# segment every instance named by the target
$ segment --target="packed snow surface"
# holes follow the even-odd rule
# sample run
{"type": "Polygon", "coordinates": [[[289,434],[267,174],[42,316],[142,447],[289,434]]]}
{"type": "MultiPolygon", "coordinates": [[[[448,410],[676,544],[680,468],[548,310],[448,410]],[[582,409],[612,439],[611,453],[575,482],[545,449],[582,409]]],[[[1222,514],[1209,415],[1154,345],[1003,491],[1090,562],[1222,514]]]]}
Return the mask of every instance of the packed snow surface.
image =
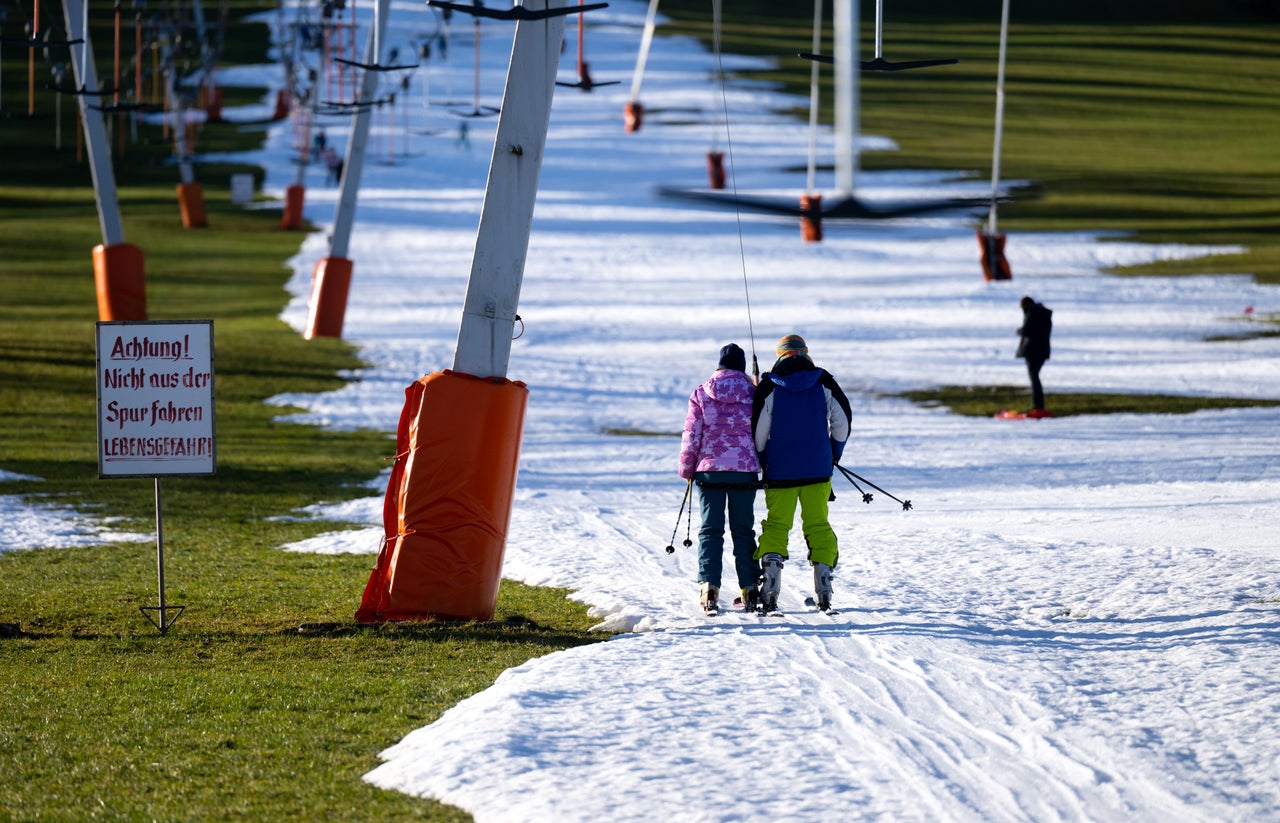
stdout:
{"type": "MultiPolygon", "coordinates": [[[[556,91],[508,376],[529,384],[530,398],[504,572],[509,579],[570,589],[616,637],[529,661],[384,751],[370,783],[466,808],[478,821],[818,821],[1280,820],[1280,459],[1280,409],[1260,408],[1179,415],[1118,415],[1015,421],[964,418],[890,396],[903,390],[943,385],[1026,384],[1022,362],[1013,358],[1023,293],[1054,310],[1053,357],[1043,372],[1047,393],[1082,390],[1280,399],[1280,338],[1247,337],[1246,308],[1275,313],[1280,293],[1242,276],[1113,277],[1109,267],[1232,251],[1084,235],[1014,234],[1008,239],[1013,282],[983,283],[971,210],[910,219],[827,224],[823,243],[803,244],[796,220],[658,197],[656,186],[706,188],[705,152],[725,151],[732,189],[793,199],[803,191],[808,129],[781,112],[805,103],[733,74],[765,62],[724,55],[725,91],[712,83],[715,57],[691,39],[656,38],[640,96],[648,113],[639,133],[624,134],[622,122],[646,4],[617,0],[588,16],[586,52],[594,79],[621,85],[556,91]],[[684,549],[676,457],[688,393],[714,369],[719,346],[737,341],[768,370],[777,338],[795,331],[843,385],[854,407],[854,430],[843,463],[879,487],[869,505],[837,475],[831,517],[842,542],[833,616],[803,606],[813,584],[797,529],[783,578],[782,617],[699,612],[695,549],[684,549]]],[[[350,251],[355,267],[343,334],[370,364],[339,391],[274,399],[306,410],[287,418],[329,427],[394,430],[408,383],[451,365],[493,140],[494,119],[456,117],[432,98],[471,101],[473,27],[454,19],[447,56],[417,70],[408,101],[376,116],[350,251]]],[[[312,268],[326,254],[337,195],[315,163],[305,173],[308,217],[322,226],[294,259],[286,321],[303,329],[312,268]]],[[[367,499],[337,506],[322,501],[298,514],[358,525],[287,547],[295,551],[376,553],[381,532],[381,485],[367,499]]],[[[859,173],[857,192],[871,204],[985,194],[984,169],[964,175],[859,173]]],[[[485,21],[481,68],[483,103],[499,104],[512,31],[485,21]]],[[[405,49],[444,29],[421,4],[395,4],[387,42],[405,49]]],[[[294,182],[291,126],[277,125],[260,156],[273,194],[294,182]]],[[[560,76],[573,80],[576,24],[571,16],[560,76]]],[[[330,145],[345,146],[349,119],[324,120],[330,145]]],[[[828,167],[835,140],[823,131],[818,153],[828,167]]],[[[861,137],[862,148],[893,149],[889,140],[861,137]]],[[[737,585],[724,579],[724,606],[737,585]]]]}

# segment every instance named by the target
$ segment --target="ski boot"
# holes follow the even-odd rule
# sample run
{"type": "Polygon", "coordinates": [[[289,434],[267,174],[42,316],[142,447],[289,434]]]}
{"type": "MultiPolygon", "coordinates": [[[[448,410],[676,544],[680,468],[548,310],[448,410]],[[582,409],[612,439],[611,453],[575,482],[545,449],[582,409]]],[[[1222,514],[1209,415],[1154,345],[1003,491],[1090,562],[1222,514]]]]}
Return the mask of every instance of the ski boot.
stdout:
{"type": "Polygon", "coordinates": [[[776,553],[769,553],[764,555],[761,562],[762,572],[760,591],[760,612],[767,613],[777,612],[777,603],[781,582],[781,575],[784,563],[782,556],[776,553]]]}
{"type": "Polygon", "coordinates": [[[753,586],[741,589],[741,597],[737,599],[735,604],[741,607],[743,611],[749,613],[759,611],[760,601],[759,587],[753,586]]]}
{"type": "Polygon", "coordinates": [[[832,568],[824,563],[813,563],[815,601],[816,607],[821,611],[829,613],[832,609],[831,603],[832,593],[832,568]]]}
{"type": "Polygon", "coordinates": [[[704,581],[701,585],[701,605],[705,614],[713,616],[719,614],[718,591],[718,587],[712,585],[708,582],[704,581]]]}

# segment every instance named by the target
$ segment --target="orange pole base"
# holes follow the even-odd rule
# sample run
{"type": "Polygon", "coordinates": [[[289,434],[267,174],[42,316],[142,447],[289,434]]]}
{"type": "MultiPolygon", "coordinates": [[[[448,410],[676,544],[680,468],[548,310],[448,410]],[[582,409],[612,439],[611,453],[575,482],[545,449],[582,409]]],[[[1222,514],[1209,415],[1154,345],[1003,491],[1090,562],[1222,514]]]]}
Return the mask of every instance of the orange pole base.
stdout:
{"type": "Polygon", "coordinates": [[[290,97],[289,92],[285,89],[280,89],[277,93],[274,111],[272,117],[276,121],[288,118],[290,114],[290,97]]]}
{"type": "Polygon", "coordinates": [[[802,195],[800,199],[801,219],[801,237],[804,242],[821,242],[823,238],[821,197],[820,193],[810,195],[802,195]]]}
{"type": "Polygon", "coordinates": [[[286,187],[285,194],[285,201],[280,228],[284,230],[298,230],[303,228],[303,217],[305,194],[305,187],[297,184],[286,187]]]}
{"type": "Polygon", "coordinates": [[[397,438],[397,457],[387,489],[384,507],[385,540],[354,618],[363,623],[434,619],[488,621],[494,616],[510,519],[528,392],[524,384],[502,378],[481,378],[446,370],[426,376],[408,387],[397,438]]]}
{"type": "Polygon", "coordinates": [[[207,122],[214,123],[222,122],[223,93],[221,88],[215,88],[211,94],[206,93],[205,109],[207,122]]]}
{"type": "Polygon", "coordinates": [[[180,207],[182,223],[185,228],[198,228],[207,226],[207,221],[202,186],[198,183],[179,183],[176,189],[180,207]]]}
{"type": "Polygon", "coordinates": [[[624,108],[624,123],[626,133],[633,133],[640,130],[643,120],[643,107],[641,103],[637,102],[628,102],[624,108]]]}
{"type": "Polygon", "coordinates": [[[310,297],[307,326],[304,333],[304,338],[326,337],[341,338],[346,306],[353,270],[353,261],[345,258],[327,257],[318,261],[313,273],[312,290],[310,297]]]}
{"type": "Polygon", "coordinates": [[[707,152],[707,163],[710,188],[715,190],[724,189],[726,181],[725,172],[723,166],[723,152],[707,152]]]}
{"type": "Polygon", "coordinates": [[[95,246],[92,251],[99,321],[147,321],[144,254],[141,249],[127,242],[108,246],[102,245],[95,246]]]}
{"type": "Polygon", "coordinates": [[[1012,280],[1011,268],[1005,255],[1006,235],[1001,233],[989,234],[979,228],[976,232],[981,251],[981,263],[984,275],[984,281],[989,282],[999,280],[1012,280]]]}

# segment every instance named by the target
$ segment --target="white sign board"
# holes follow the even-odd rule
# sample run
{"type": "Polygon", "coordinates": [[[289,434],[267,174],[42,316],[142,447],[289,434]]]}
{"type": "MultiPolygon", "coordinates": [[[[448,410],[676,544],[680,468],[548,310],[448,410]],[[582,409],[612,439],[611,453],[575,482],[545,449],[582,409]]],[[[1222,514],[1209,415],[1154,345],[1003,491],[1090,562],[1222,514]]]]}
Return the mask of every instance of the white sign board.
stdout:
{"type": "Polygon", "coordinates": [[[252,203],[254,198],[254,179],[252,174],[238,173],[230,175],[230,200],[232,204],[242,205],[252,203]]]}
{"type": "Polygon", "coordinates": [[[99,477],[180,476],[211,475],[215,473],[213,330],[211,319],[187,321],[98,322],[97,327],[97,372],[99,477]]]}

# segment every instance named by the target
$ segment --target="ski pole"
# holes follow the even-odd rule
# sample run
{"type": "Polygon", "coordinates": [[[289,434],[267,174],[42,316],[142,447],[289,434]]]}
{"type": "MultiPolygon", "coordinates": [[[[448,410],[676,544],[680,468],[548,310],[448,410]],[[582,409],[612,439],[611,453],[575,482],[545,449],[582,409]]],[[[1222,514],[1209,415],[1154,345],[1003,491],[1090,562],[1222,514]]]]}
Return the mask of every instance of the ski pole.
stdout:
{"type": "Polygon", "coordinates": [[[912,505],[910,500],[901,500],[868,480],[845,468],[837,463],[837,467],[851,480],[856,479],[879,491],[902,505],[903,511],[912,510],[912,505]]]}
{"type": "Polygon", "coordinates": [[[686,524],[686,538],[682,545],[688,549],[692,544],[691,536],[692,514],[693,496],[691,491],[693,482],[691,479],[688,487],[689,493],[687,497],[686,524]]]}
{"type": "Polygon", "coordinates": [[[861,496],[864,503],[869,504],[873,501],[873,495],[863,490],[844,467],[836,463],[836,467],[854,487],[861,496]]]}
{"type": "MultiPolygon", "coordinates": [[[[665,548],[666,554],[671,554],[675,552],[674,543],[680,521],[685,514],[686,506],[688,507],[690,521],[691,519],[691,510],[692,506],[691,495],[693,481],[691,477],[687,482],[686,488],[678,512],[677,519],[670,542],[665,548]]],[[[690,531],[687,535],[683,545],[687,548],[692,545],[691,536],[691,524],[687,526],[690,531]]]]}

